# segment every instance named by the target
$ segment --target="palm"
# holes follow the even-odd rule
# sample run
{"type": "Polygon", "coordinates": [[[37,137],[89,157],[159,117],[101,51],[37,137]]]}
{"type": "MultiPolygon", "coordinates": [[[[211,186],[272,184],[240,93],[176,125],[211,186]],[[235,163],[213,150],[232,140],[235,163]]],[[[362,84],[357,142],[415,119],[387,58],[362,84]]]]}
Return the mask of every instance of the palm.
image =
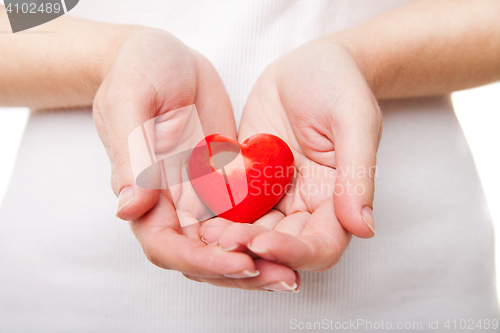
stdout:
{"type": "MultiPolygon", "coordinates": [[[[295,156],[296,176],[292,187],[274,209],[252,225],[240,225],[221,220],[212,221],[202,228],[203,237],[212,242],[215,238],[222,246],[241,251],[249,249],[261,257],[284,264],[294,269],[320,271],[330,268],[338,261],[350,242],[351,236],[337,218],[338,214],[334,209],[334,192],[354,190],[337,182],[338,152],[346,151],[347,142],[334,126],[339,125],[345,133],[351,122],[358,131],[368,127],[364,134],[376,151],[378,131],[381,125],[376,118],[378,109],[371,93],[351,57],[343,48],[319,43],[311,43],[300,48],[270,65],[256,83],[247,101],[239,131],[239,142],[257,133],[270,133],[281,137],[288,143],[295,156]],[[227,227],[222,232],[220,228],[208,228],[211,224],[227,227]],[[355,113],[359,109],[362,117],[355,113]]],[[[351,207],[342,207],[345,212],[351,207]]]]}
{"type": "Polygon", "coordinates": [[[264,76],[249,98],[241,124],[239,132],[239,141],[243,141],[247,138],[257,133],[269,133],[279,136],[288,143],[294,155],[296,172],[291,188],[275,208],[285,216],[296,220],[296,214],[307,213],[314,213],[320,205],[332,200],[332,194],[336,178],[336,171],[332,167],[333,159],[327,165],[327,158],[334,158],[333,151],[322,152],[315,149],[323,143],[315,139],[323,139],[316,136],[312,137],[306,148],[311,151],[313,156],[317,155],[321,159],[306,155],[303,148],[299,142],[295,133],[298,129],[292,126],[278,95],[273,92],[273,87],[266,87],[273,82],[264,76]]]}
{"type": "MultiPolygon", "coordinates": [[[[333,205],[333,194],[336,178],[336,171],[334,167],[334,153],[330,141],[312,128],[300,128],[292,124],[278,92],[273,84],[272,69],[270,74],[264,73],[248,100],[239,133],[240,141],[256,133],[264,132],[278,135],[288,143],[295,157],[296,176],[291,188],[275,208],[276,212],[272,212],[274,219],[263,219],[263,226],[271,230],[296,237],[281,237],[271,245],[271,237],[277,237],[270,234],[252,242],[254,247],[267,249],[275,256],[277,251],[297,253],[299,249],[314,251],[311,247],[320,246],[329,250],[326,254],[333,260],[325,261],[325,266],[310,266],[307,260],[293,261],[293,255],[286,255],[290,259],[285,264],[291,264],[296,269],[301,270],[305,269],[322,270],[327,269],[337,262],[349,243],[350,236],[339,223],[335,216],[333,205]],[[309,137],[307,141],[301,139],[305,131],[309,131],[309,137]],[[338,244],[335,249],[326,244],[338,244]],[[327,149],[317,149],[323,147],[327,149]]],[[[294,98],[301,99],[307,99],[297,90],[294,98]]]]}

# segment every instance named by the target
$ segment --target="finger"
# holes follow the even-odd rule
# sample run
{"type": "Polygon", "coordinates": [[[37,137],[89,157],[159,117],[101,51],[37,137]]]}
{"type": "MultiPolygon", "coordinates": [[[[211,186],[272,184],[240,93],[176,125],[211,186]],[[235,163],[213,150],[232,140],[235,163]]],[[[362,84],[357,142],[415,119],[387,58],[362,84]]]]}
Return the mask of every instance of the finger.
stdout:
{"type": "Polygon", "coordinates": [[[283,264],[295,270],[323,271],[332,267],[336,264],[347,247],[351,238],[350,234],[335,219],[332,202],[326,202],[317,209],[311,216],[305,228],[300,236],[293,236],[275,231],[270,231],[257,235],[248,246],[251,251],[265,259],[283,264]]]}
{"type": "MultiPolygon", "coordinates": [[[[117,124],[106,124],[102,119],[100,128],[105,128],[106,134],[101,136],[101,141],[104,135],[107,143],[107,151],[112,167],[112,186],[113,190],[118,197],[117,216],[125,220],[131,220],[140,216],[149,210],[156,202],[159,194],[159,190],[144,189],[137,186],[131,169],[128,145],[124,146],[123,142],[127,142],[123,137],[119,143],[117,135],[115,128],[120,128],[117,124]],[[111,132],[113,139],[110,139],[109,132],[111,132]]],[[[128,132],[124,128],[129,128],[131,133],[134,125],[143,123],[148,120],[146,116],[142,117],[136,114],[136,117],[125,117],[129,119],[123,122],[133,122],[129,126],[123,125],[123,130],[119,129],[121,138],[128,132]]],[[[96,99],[94,106],[94,118],[103,119],[99,106],[100,99],[96,99]]],[[[159,175],[159,170],[150,170],[157,175],[159,175]]]]}
{"type": "Polygon", "coordinates": [[[235,223],[223,218],[216,217],[205,222],[203,222],[199,230],[199,235],[201,240],[208,244],[218,244],[217,241],[219,236],[225,228],[235,223]]]}
{"type": "Polygon", "coordinates": [[[276,226],[285,216],[282,212],[276,209],[273,209],[270,211],[253,223],[253,225],[257,226],[261,226],[269,230],[273,230],[276,226]]]}
{"type": "Polygon", "coordinates": [[[356,236],[363,238],[369,238],[374,236],[375,230],[373,215],[374,184],[376,167],[376,156],[382,129],[382,119],[378,105],[371,92],[367,90],[365,94],[356,93],[356,98],[348,98],[349,103],[344,104],[340,101],[338,107],[348,111],[338,116],[333,125],[333,132],[335,148],[335,161],[337,172],[337,178],[334,193],[335,213],[342,225],[350,232],[356,236]],[[366,96],[364,99],[358,96],[366,96]]]}
{"type": "Polygon", "coordinates": [[[256,267],[260,273],[257,277],[245,279],[239,279],[225,278],[219,279],[194,277],[189,275],[185,276],[190,279],[196,281],[209,283],[216,286],[252,290],[258,290],[280,292],[291,293],[295,293],[299,291],[302,283],[299,273],[285,266],[262,259],[258,259],[254,262],[256,267]]]}
{"type": "MultiPolygon", "coordinates": [[[[138,89],[116,83],[112,80],[108,84],[113,86],[107,91],[99,92],[94,104],[94,114],[101,119],[106,131],[106,139],[109,145],[108,152],[112,168],[112,189],[119,198],[117,216],[125,220],[134,220],[152,208],[157,201],[159,193],[158,189],[145,189],[138,186],[133,174],[129,150],[129,135],[144,123],[152,118],[153,101],[154,97],[143,87],[138,89]],[[119,96],[117,89],[124,91],[134,91],[126,97],[119,96]]],[[[153,177],[159,177],[159,169],[152,170],[153,177]]]]}
{"type": "Polygon", "coordinates": [[[297,212],[287,216],[278,223],[274,229],[276,231],[294,236],[298,236],[301,234],[310,218],[311,214],[307,212],[297,212]]]}
{"type": "Polygon", "coordinates": [[[194,239],[181,234],[176,214],[172,204],[163,193],[159,197],[158,204],[138,220],[130,222],[131,228],[142,246],[145,254],[152,263],[162,268],[177,270],[185,274],[207,278],[221,278],[225,275],[233,277],[238,276],[242,278],[255,276],[259,274],[256,270],[254,262],[247,254],[236,252],[224,252],[218,246],[212,245],[208,246],[199,239],[194,239]]]}
{"type": "Polygon", "coordinates": [[[208,244],[218,244],[227,251],[246,251],[246,244],[252,240],[257,234],[274,228],[284,216],[281,212],[273,209],[262,217],[252,224],[235,223],[221,218],[214,218],[204,223],[200,229],[200,238],[208,244]]]}
{"type": "Polygon", "coordinates": [[[270,230],[260,225],[256,225],[239,223],[233,223],[224,229],[220,234],[217,240],[220,247],[225,251],[247,251],[247,244],[256,236],[261,233],[270,230]]]}
{"type": "Polygon", "coordinates": [[[196,240],[200,240],[199,233],[200,224],[199,222],[195,222],[196,220],[194,219],[193,223],[191,223],[187,225],[181,227],[182,231],[182,234],[187,237],[196,240]]]}

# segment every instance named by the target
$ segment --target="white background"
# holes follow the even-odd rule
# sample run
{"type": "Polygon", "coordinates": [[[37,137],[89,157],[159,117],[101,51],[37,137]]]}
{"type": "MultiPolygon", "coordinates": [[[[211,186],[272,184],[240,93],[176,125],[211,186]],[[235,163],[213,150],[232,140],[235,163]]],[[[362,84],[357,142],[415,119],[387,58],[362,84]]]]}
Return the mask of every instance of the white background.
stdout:
{"type": "MultiPolygon", "coordinates": [[[[497,263],[497,272],[499,272],[500,264],[500,215],[500,95],[500,83],[496,83],[478,88],[454,93],[453,100],[457,114],[471,148],[488,201],[495,225],[497,245],[496,253],[497,263]]],[[[28,116],[28,110],[20,108],[0,108],[0,203],[2,202],[12,173],[18,148],[28,116]]],[[[497,283],[500,287],[500,274],[497,273],[497,283]]],[[[1,223],[9,223],[7,220],[1,223]]]]}

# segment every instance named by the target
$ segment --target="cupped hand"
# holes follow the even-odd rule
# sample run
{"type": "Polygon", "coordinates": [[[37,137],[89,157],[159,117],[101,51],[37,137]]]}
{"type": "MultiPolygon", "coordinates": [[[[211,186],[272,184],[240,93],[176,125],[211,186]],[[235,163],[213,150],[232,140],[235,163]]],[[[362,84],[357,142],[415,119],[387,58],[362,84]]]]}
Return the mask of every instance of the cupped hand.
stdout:
{"type": "MultiPolygon", "coordinates": [[[[182,117],[174,116],[175,110],[192,105],[196,106],[198,116],[205,134],[219,132],[236,138],[236,130],[230,102],[226,91],[218,74],[208,60],[170,34],[158,30],[144,29],[131,35],[119,49],[109,55],[103,65],[103,82],[94,100],[94,120],[100,138],[110,159],[112,172],[112,189],[119,198],[117,217],[128,221],[149,260],[159,267],[181,271],[188,278],[221,286],[251,289],[272,289],[275,284],[283,281],[290,286],[300,282],[295,272],[288,267],[262,259],[254,261],[248,254],[228,252],[215,245],[208,245],[200,240],[198,219],[203,212],[202,204],[187,183],[146,188],[138,186],[134,177],[129,149],[129,136],[134,130],[152,119],[157,119],[154,129],[151,133],[155,136],[151,149],[157,155],[175,145],[175,136],[187,130],[182,117]]],[[[180,160],[177,166],[169,166],[167,173],[182,175],[187,161],[180,160]]],[[[157,163],[157,169],[153,168],[153,173],[161,185],[162,167],[157,163]]],[[[167,176],[167,183],[172,179],[167,176]]]]}
{"type": "Polygon", "coordinates": [[[245,225],[217,219],[206,222],[199,231],[208,243],[216,242],[223,248],[243,252],[249,250],[262,258],[285,265],[296,270],[324,271],[336,264],[347,247],[353,234],[362,238],[371,238],[374,234],[374,223],[372,215],[376,154],[382,131],[382,118],[377,102],[349,50],[342,45],[325,39],[306,44],[272,63],[258,79],[247,101],[241,122],[238,139],[242,141],[254,134],[263,132],[278,135],[290,145],[295,157],[296,176],[292,187],[274,209],[253,224],[245,225]]]}

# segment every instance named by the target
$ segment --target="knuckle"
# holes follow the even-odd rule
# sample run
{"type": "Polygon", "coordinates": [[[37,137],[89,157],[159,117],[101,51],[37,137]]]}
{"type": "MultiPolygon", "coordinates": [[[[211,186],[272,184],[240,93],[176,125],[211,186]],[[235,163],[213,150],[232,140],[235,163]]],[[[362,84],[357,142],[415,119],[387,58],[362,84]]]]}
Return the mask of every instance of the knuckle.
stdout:
{"type": "Polygon", "coordinates": [[[129,164],[129,153],[125,150],[123,150],[111,149],[111,160],[113,165],[114,171],[120,172],[118,171],[129,164]]]}
{"type": "Polygon", "coordinates": [[[128,165],[128,153],[118,152],[113,151],[107,153],[110,159],[111,165],[111,176],[110,181],[111,187],[114,193],[118,196],[120,189],[121,191],[120,170],[121,170],[128,165]]]}
{"type": "Polygon", "coordinates": [[[118,197],[120,191],[120,187],[118,179],[116,172],[113,171],[111,175],[110,182],[111,187],[115,195],[118,197]]]}
{"type": "Polygon", "coordinates": [[[182,77],[177,78],[174,83],[171,83],[168,89],[168,93],[163,100],[161,105],[159,109],[165,112],[170,110],[174,110],[194,103],[195,99],[196,83],[194,82],[191,83],[191,79],[188,75],[186,78],[182,77]]]}
{"type": "Polygon", "coordinates": [[[224,235],[231,235],[235,236],[239,235],[243,235],[245,234],[247,229],[245,225],[238,223],[236,223],[231,225],[225,230],[224,235]]]}

